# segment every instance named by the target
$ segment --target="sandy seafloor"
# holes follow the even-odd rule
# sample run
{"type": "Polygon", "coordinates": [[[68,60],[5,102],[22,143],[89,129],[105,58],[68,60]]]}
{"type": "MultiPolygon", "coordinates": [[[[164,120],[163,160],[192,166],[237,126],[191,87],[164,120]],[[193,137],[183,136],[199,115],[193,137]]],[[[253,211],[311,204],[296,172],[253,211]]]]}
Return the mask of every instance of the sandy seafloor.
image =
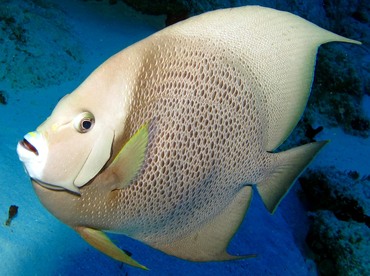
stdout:
{"type": "MultiPolygon", "coordinates": [[[[304,240],[307,224],[306,214],[299,202],[295,191],[298,185],[289,193],[273,217],[264,208],[260,199],[255,196],[243,224],[230,244],[229,252],[235,254],[257,254],[257,258],[226,262],[195,263],[182,260],[169,256],[142,244],[119,235],[111,235],[112,239],[121,247],[133,253],[133,257],[151,269],[147,272],[123,265],[105,256],[88,245],[70,228],[57,220],[43,208],[35,194],[16,153],[17,142],[26,133],[33,130],[48,116],[59,99],[65,94],[73,91],[90,72],[110,56],[129,45],[160,29],[163,25],[163,17],[146,17],[134,12],[122,4],[111,6],[104,2],[54,1],[60,4],[82,44],[84,61],[80,75],[75,76],[75,80],[45,88],[14,90],[5,83],[0,83],[2,89],[8,92],[8,103],[0,106],[0,144],[0,211],[2,223],[0,230],[0,275],[231,275],[316,275],[314,263],[305,256],[304,240]],[[9,206],[14,204],[19,206],[19,213],[13,220],[10,227],[5,226],[9,206]]],[[[324,129],[317,139],[331,139],[331,143],[323,151],[311,166],[334,166],[342,170],[356,170],[362,174],[369,174],[370,140],[346,135],[339,129],[324,129]]],[[[366,109],[370,111],[370,98],[365,98],[366,109]]],[[[48,31],[40,29],[40,33],[48,31]]],[[[57,59],[54,66],[58,66],[57,59]]]]}

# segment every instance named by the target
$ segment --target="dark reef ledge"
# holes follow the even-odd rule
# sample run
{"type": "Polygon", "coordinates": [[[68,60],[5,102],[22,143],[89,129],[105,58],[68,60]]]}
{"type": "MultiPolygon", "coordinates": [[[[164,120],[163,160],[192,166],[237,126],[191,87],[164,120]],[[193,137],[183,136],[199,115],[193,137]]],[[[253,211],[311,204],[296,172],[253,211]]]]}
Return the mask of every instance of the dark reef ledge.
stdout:
{"type": "Polygon", "coordinates": [[[343,172],[336,170],[333,166],[316,170],[309,170],[298,180],[301,184],[304,194],[308,201],[312,223],[306,241],[313,252],[315,261],[318,265],[318,269],[321,275],[370,275],[370,265],[369,261],[370,243],[370,176],[360,176],[358,172],[354,171],[343,172]]]}

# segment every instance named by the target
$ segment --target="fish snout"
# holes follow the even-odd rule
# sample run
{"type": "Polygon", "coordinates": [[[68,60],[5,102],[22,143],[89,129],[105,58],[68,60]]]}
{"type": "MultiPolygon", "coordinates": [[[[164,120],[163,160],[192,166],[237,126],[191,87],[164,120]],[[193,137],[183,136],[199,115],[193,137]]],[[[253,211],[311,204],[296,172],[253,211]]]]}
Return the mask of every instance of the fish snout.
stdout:
{"type": "Polygon", "coordinates": [[[36,132],[30,132],[25,135],[23,140],[19,141],[17,147],[17,151],[19,158],[23,163],[29,175],[33,178],[37,178],[41,175],[46,162],[48,150],[48,145],[46,140],[44,136],[39,132],[35,131],[36,132]]]}
{"type": "Polygon", "coordinates": [[[45,157],[45,152],[47,149],[47,144],[45,139],[42,134],[36,131],[34,132],[30,132],[25,135],[23,139],[24,140],[19,141],[18,145],[17,146],[17,152],[19,156],[21,161],[25,161],[35,159],[39,159],[43,157],[45,157]]]}

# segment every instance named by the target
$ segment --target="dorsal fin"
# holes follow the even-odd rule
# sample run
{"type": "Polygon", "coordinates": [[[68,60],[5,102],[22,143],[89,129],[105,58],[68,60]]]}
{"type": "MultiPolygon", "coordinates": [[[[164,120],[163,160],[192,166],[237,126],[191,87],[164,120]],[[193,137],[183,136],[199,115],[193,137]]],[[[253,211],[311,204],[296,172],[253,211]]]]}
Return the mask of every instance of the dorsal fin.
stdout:
{"type": "Polygon", "coordinates": [[[257,6],[247,6],[239,8],[215,11],[195,17],[191,20],[178,23],[166,29],[165,35],[175,35],[189,37],[195,36],[215,42],[215,50],[224,48],[223,54],[236,65],[248,74],[252,83],[248,83],[248,86],[253,86],[253,92],[261,96],[261,104],[268,104],[264,108],[267,113],[266,124],[268,129],[265,144],[266,151],[271,151],[278,147],[289,135],[299,120],[307,102],[312,82],[317,49],[321,44],[334,41],[360,44],[359,42],[340,36],[325,30],[293,14],[257,6]]]}
{"type": "Polygon", "coordinates": [[[249,206],[252,194],[252,188],[249,186],[244,186],[236,195],[230,204],[216,217],[208,223],[199,229],[189,234],[185,237],[167,244],[152,244],[150,245],[168,254],[192,261],[215,261],[239,259],[251,257],[255,257],[255,255],[238,256],[233,256],[227,253],[226,249],[231,239],[239,227],[249,206]]]}

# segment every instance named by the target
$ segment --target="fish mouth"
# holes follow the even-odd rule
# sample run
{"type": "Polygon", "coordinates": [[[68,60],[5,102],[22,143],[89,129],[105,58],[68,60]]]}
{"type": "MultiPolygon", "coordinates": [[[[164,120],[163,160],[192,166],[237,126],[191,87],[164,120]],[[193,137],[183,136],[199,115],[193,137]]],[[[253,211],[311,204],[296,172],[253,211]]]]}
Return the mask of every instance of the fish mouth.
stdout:
{"type": "Polygon", "coordinates": [[[25,135],[22,140],[18,141],[17,150],[18,156],[20,160],[23,164],[26,172],[31,178],[36,179],[43,179],[43,173],[45,165],[47,160],[48,154],[48,145],[46,140],[40,132],[34,131],[35,132],[30,132],[25,135]]]}
{"type": "Polygon", "coordinates": [[[43,135],[39,132],[35,131],[36,132],[30,132],[25,135],[22,140],[19,141],[17,147],[17,152],[20,160],[25,163],[27,168],[29,164],[37,162],[39,167],[41,163],[45,163],[47,158],[48,152],[48,145],[46,140],[43,135]]]}
{"type": "MultiPolygon", "coordinates": [[[[36,131],[30,132],[25,135],[22,140],[19,141],[17,147],[17,151],[20,161],[23,162],[24,168],[26,172],[32,180],[33,183],[52,190],[67,190],[75,194],[80,195],[79,189],[73,184],[73,180],[68,180],[70,179],[64,180],[56,179],[52,171],[56,169],[55,165],[47,168],[50,170],[45,169],[47,165],[49,158],[49,147],[48,142],[44,135],[41,132],[36,131]]],[[[33,185],[36,187],[38,185],[33,185]]]]}
{"type": "Polygon", "coordinates": [[[39,156],[39,153],[36,147],[31,144],[28,140],[24,138],[24,139],[19,142],[20,145],[27,150],[33,153],[37,156],[39,156]]]}

